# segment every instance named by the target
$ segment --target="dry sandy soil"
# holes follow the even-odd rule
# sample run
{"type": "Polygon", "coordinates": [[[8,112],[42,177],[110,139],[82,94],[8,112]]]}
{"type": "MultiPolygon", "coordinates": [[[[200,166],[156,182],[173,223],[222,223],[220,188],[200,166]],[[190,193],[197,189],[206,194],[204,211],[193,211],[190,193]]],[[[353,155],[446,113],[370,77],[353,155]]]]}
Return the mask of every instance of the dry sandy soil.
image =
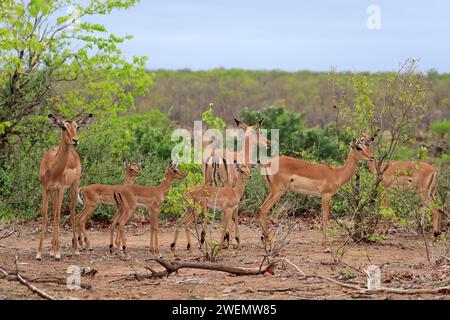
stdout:
{"type": "MultiPolygon", "coordinates": [[[[34,283],[35,286],[59,299],[276,299],[450,299],[449,293],[435,294],[414,294],[404,295],[388,293],[362,294],[353,289],[340,286],[319,278],[302,279],[294,266],[284,263],[276,267],[274,275],[234,276],[223,272],[192,269],[182,269],[177,273],[164,278],[137,280],[132,278],[135,273],[147,274],[146,265],[158,271],[165,270],[153,260],[148,250],[149,225],[135,221],[126,227],[130,259],[126,260],[120,255],[110,255],[108,248],[109,237],[107,228],[97,226],[88,230],[95,250],[89,252],[81,252],[81,256],[70,256],[71,235],[69,226],[64,227],[61,234],[62,260],[58,262],[49,258],[50,237],[47,233],[45,252],[42,261],[36,261],[34,257],[38,241],[38,222],[30,222],[23,224],[0,224],[0,267],[11,273],[15,271],[14,259],[18,257],[20,273],[28,279],[47,277],[55,277],[66,279],[68,266],[74,265],[84,268],[88,267],[98,272],[93,276],[82,276],[81,283],[93,286],[89,289],[70,290],[64,284],[34,283]],[[1,237],[15,230],[7,239],[1,237]]],[[[431,248],[433,263],[427,263],[422,236],[414,234],[396,234],[388,236],[383,242],[369,245],[347,244],[343,261],[350,266],[331,263],[331,255],[324,252],[320,244],[321,232],[317,227],[317,222],[312,223],[298,222],[289,236],[290,241],[282,250],[280,256],[288,259],[307,274],[318,274],[351,284],[366,286],[365,276],[353,267],[363,269],[372,264],[381,266],[383,286],[406,289],[442,287],[450,285],[450,262],[441,256],[442,252],[448,255],[448,249],[441,246],[431,248]]],[[[260,240],[260,231],[256,220],[252,218],[242,218],[241,225],[242,250],[224,249],[217,263],[248,268],[258,268],[264,255],[260,240]]],[[[0,299],[42,299],[19,283],[0,277],[0,299]]],[[[172,222],[165,222],[160,229],[160,250],[163,258],[174,260],[169,248],[174,230],[172,222]]],[[[178,246],[179,260],[198,261],[203,257],[197,248],[191,255],[185,250],[186,240],[181,231],[178,246]]],[[[215,225],[210,234],[219,238],[219,228],[215,225]]],[[[343,236],[333,235],[335,244],[343,242],[343,236]]]]}

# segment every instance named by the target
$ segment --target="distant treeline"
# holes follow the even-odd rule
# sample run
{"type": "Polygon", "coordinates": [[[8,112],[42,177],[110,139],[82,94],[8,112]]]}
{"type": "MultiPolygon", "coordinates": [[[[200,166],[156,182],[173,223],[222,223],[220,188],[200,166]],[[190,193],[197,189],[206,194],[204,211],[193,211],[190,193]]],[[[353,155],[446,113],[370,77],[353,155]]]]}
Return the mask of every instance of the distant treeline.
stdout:
{"type": "MultiPolygon", "coordinates": [[[[265,106],[273,105],[285,107],[289,111],[306,113],[306,126],[323,126],[335,120],[336,112],[333,108],[335,102],[333,97],[338,93],[340,87],[351,87],[352,73],[335,73],[300,71],[296,72],[270,71],[254,71],[235,69],[215,69],[207,71],[199,71],[181,70],[177,71],[155,70],[156,78],[149,93],[144,97],[140,97],[136,99],[137,110],[141,112],[151,108],[157,108],[168,113],[171,119],[176,121],[181,125],[192,125],[192,121],[201,119],[202,112],[209,108],[210,103],[214,103],[214,112],[230,124],[242,108],[259,109],[265,106]]],[[[436,120],[450,118],[450,74],[440,74],[432,70],[422,76],[425,84],[428,109],[424,123],[425,126],[436,120]]],[[[383,77],[384,73],[373,73],[368,75],[375,78],[383,77]]]]}

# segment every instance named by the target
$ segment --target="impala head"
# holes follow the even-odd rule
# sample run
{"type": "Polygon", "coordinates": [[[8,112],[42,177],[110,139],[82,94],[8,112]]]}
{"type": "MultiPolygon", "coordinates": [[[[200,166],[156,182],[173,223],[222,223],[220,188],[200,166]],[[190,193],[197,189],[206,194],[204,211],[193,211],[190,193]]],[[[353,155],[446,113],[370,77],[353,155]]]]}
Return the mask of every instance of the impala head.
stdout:
{"type": "Polygon", "coordinates": [[[266,148],[271,145],[270,144],[270,140],[266,139],[261,133],[260,130],[263,123],[263,119],[262,119],[255,124],[253,125],[248,125],[236,119],[234,119],[238,128],[244,130],[244,138],[248,137],[260,147],[265,148],[266,148]]]}
{"type": "Polygon", "coordinates": [[[251,178],[251,175],[250,168],[248,165],[244,164],[237,164],[236,162],[236,169],[239,175],[245,179],[251,178]]]}
{"type": "Polygon", "coordinates": [[[142,170],[144,166],[143,160],[135,163],[131,163],[127,162],[129,161],[123,160],[123,164],[122,162],[123,167],[130,176],[135,177],[140,175],[142,170]]]}
{"type": "Polygon", "coordinates": [[[373,153],[373,150],[372,143],[375,138],[376,135],[372,136],[370,136],[365,134],[360,137],[356,138],[354,138],[350,145],[354,157],[358,160],[372,161],[375,160],[373,153]]]}
{"type": "Polygon", "coordinates": [[[174,163],[173,164],[172,160],[166,169],[166,177],[169,177],[173,179],[184,179],[187,175],[187,173],[182,172],[179,167],[178,164],[174,163]]]}
{"type": "Polygon", "coordinates": [[[52,124],[57,126],[61,128],[62,141],[66,144],[73,145],[79,145],[79,140],[77,136],[77,132],[78,128],[88,124],[92,118],[92,114],[78,118],[77,120],[63,120],[57,113],[53,113],[48,115],[48,117],[52,123],[52,124]]]}

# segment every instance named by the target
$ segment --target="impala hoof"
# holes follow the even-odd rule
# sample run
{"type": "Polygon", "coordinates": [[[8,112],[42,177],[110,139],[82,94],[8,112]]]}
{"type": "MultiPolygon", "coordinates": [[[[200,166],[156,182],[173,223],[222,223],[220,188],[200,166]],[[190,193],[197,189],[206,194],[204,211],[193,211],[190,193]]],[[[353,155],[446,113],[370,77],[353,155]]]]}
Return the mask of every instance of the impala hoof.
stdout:
{"type": "Polygon", "coordinates": [[[37,261],[41,261],[42,259],[42,257],[40,253],[38,254],[37,254],[35,258],[37,261]]]}

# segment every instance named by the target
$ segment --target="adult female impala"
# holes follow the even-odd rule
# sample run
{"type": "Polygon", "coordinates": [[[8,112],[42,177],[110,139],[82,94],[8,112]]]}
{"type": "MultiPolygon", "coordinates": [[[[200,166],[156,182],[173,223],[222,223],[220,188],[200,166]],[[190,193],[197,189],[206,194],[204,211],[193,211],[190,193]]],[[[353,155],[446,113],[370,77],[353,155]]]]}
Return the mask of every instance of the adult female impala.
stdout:
{"type": "Polygon", "coordinates": [[[256,150],[256,146],[264,148],[268,147],[270,145],[270,141],[263,137],[260,131],[263,122],[263,118],[254,125],[248,125],[234,118],[237,127],[243,131],[243,149],[239,151],[230,151],[223,148],[214,148],[215,141],[213,140],[207,142],[203,144],[202,172],[205,181],[205,185],[214,185],[219,186],[218,181],[220,180],[223,185],[228,185],[233,186],[236,182],[237,176],[235,168],[235,163],[244,164],[247,166],[256,165],[251,163],[251,154],[256,150]]]}
{"type": "Polygon", "coordinates": [[[322,197],[323,233],[323,237],[324,245],[327,246],[327,232],[329,216],[330,211],[329,207],[332,196],[336,194],[341,186],[349,181],[356,171],[358,160],[374,161],[373,151],[371,145],[374,138],[365,135],[361,137],[353,139],[350,145],[348,157],[343,167],[336,168],[323,164],[313,164],[297,158],[282,156],[273,159],[262,166],[263,170],[267,173],[263,176],[269,189],[269,194],[260,207],[260,221],[264,240],[269,238],[267,219],[267,215],[270,209],[285,192],[291,190],[302,194],[318,196],[322,197]],[[268,174],[272,165],[275,167],[274,161],[278,161],[278,171],[272,175],[268,174]]]}
{"type": "Polygon", "coordinates": [[[71,198],[70,209],[73,236],[72,241],[72,254],[79,254],[76,238],[76,214],[75,209],[81,174],[81,166],[80,159],[77,153],[73,150],[72,145],[78,145],[77,129],[90,121],[92,114],[82,117],[77,120],[63,120],[56,114],[50,114],[49,117],[53,124],[61,128],[61,140],[59,146],[54,147],[45,153],[41,161],[39,172],[40,182],[43,188],[42,207],[42,222],[39,245],[36,255],[36,260],[41,260],[42,256],[42,250],[48,216],[48,199],[50,196],[54,217],[54,223],[51,254],[56,261],[60,259],[59,231],[61,206],[65,190],[70,187],[70,194],[71,198]]]}
{"type": "MultiPolygon", "coordinates": [[[[84,206],[78,217],[78,240],[83,250],[86,246],[88,250],[92,250],[92,247],[87,235],[86,228],[86,221],[100,204],[115,205],[114,192],[115,185],[93,184],[91,185],[80,187],[79,195],[81,195],[78,202],[84,203],[84,206]]],[[[123,159],[124,177],[124,185],[133,184],[135,177],[140,175],[143,165],[142,161],[135,163],[130,163],[123,159]]]]}
{"type": "MultiPolygon", "coordinates": [[[[436,190],[437,179],[438,173],[436,168],[425,162],[415,162],[389,161],[387,163],[383,164],[381,170],[385,170],[382,177],[381,183],[385,189],[394,188],[406,190],[413,190],[419,195],[426,205],[430,207],[432,211],[433,223],[433,235],[436,239],[439,236],[441,228],[441,213],[435,204],[434,197],[436,190]]],[[[368,169],[375,175],[377,175],[376,165],[375,161],[368,164],[368,169]]]]}

